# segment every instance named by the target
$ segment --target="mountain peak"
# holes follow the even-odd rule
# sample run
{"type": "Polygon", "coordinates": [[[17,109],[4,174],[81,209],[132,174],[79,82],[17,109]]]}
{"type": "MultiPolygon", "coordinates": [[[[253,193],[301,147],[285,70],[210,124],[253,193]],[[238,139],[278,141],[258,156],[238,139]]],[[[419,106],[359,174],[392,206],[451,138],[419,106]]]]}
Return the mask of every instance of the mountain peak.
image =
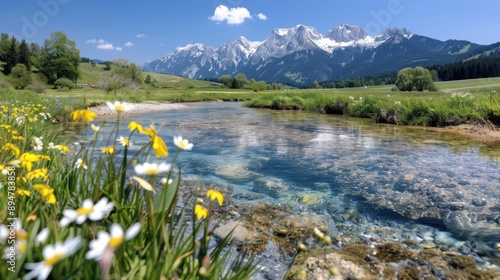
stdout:
{"type": "Polygon", "coordinates": [[[376,41],[384,41],[390,38],[392,38],[399,42],[401,40],[404,38],[406,39],[410,39],[414,34],[405,28],[399,29],[401,28],[387,28],[385,31],[380,34],[376,36],[376,41]]]}
{"type": "Polygon", "coordinates": [[[335,28],[327,32],[324,36],[333,40],[337,42],[348,42],[362,40],[368,37],[368,33],[361,27],[352,25],[344,24],[340,24],[335,28]]]}

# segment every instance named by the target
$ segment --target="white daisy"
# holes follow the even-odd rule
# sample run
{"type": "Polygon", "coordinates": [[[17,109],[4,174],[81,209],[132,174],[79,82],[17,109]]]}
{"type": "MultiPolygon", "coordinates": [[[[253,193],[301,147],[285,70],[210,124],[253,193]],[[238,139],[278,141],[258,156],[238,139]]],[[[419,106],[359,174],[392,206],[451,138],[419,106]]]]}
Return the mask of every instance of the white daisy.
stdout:
{"type": "Polygon", "coordinates": [[[100,260],[107,249],[113,251],[126,241],[133,239],[140,231],[141,227],[141,223],[136,223],[124,232],[122,228],[119,224],[114,223],[111,227],[110,234],[105,231],[99,231],[97,235],[97,239],[90,241],[89,245],[90,249],[86,254],[86,259],[100,260]]]}
{"type": "Polygon", "coordinates": [[[36,151],[41,151],[43,148],[43,143],[42,141],[43,137],[36,137],[32,140],[33,148],[36,151]]]}
{"type": "Polygon", "coordinates": [[[76,162],[75,164],[75,168],[79,168],[88,169],[88,167],[85,163],[80,157],[76,162]]]}
{"type": "Polygon", "coordinates": [[[91,124],[91,128],[94,132],[98,132],[101,128],[100,127],[93,124],[91,124]]]}
{"type": "Polygon", "coordinates": [[[40,262],[36,263],[27,263],[23,266],[27,269],[32,271],[23,276],[23,280],[32,279],[37,277],[39,280],[43,279],[47,279],[55,264],[72,254],[81,248],[83,242],[81,238],[77,236],[78,237],[72,238],[68,238],[64,243],[56,242],[55,245],[48,245],[44,247],[42,253],[44,260],[40,262]]]}
{"type": "Polygon", "coordinates": [[[182,136],[179,136],[175,137],[174,135],[173,141],[174,139],[174,144],[179,148],[183,150],[191,150],[193,146],[194,145],[187,140],[188,139],[183,139],[182,136]]]}
{"type": "Polygon", "coordinates": [[[82,224],[88,219],[95,221],[101,220],[104,216],[109,214],[113,210],[114,206],[113,202],[108,203],[108,199],[106,197],[102,197],[94,206],[94,204],[91,199],[85,199],[83,202],[81,207],[75,210],[71,209],[66,209],[62,211],[64,217],[59,222],[62,228],[75,221],[78,224],[82,224]]]}
{"type": "Polygon", "coordinates": [[[157,174],[170,171],[171,167],[171,164],[166,163],[162,163],[159,165],[155,163],[147,163],[147,162],[143,164],[137,164],[134,168],[136,173],[140,175],[157,175],[157,174]]]}
{"type": "Polygon", "coordinates": [[[108,102],[106,103],[108,107],[117,112],[131,111],[132,107],[129,103],[116,101],[114,103],[108,102]]]}

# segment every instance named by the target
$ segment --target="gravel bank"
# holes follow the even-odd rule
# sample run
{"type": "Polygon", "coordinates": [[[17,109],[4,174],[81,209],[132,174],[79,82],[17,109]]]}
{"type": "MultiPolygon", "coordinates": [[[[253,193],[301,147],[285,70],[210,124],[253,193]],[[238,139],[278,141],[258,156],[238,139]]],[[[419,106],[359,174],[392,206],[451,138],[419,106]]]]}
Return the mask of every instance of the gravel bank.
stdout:
{"type": "MultiPolygon", "coordinates": [[[[157,111],[176,110],[185,109],[189,107],[183,104],[173,103],[128,103],[131,105],[132,109],[126,112],[127,114],[134,113],[145,113],[157,111]]],[[[99,116],[103,116],[112,114],[116,114],[115,111],[110,108],[106,105],[102,106],[88,108],[99,116]]]]}

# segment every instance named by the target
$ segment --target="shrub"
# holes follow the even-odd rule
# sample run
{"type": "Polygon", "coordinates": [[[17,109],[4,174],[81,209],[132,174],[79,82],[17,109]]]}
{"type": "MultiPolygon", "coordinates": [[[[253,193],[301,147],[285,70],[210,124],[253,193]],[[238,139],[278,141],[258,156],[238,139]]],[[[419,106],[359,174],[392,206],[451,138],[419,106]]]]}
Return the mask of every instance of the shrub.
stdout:
{"type": "Polygon", "coordinates": [[[41,93],[45,92],[46,88],[47,88],[45,84],[39,82],[35,82],[35,83],[28,86],[27,89],[31,90],[37,93],[41,93]]]}
{"type": "Polygon", "coordinates": [[[69,79],[64,77],[56,80],[54,84],[54,87],[58,89],[64,88],[71,89],[75,88],[75,83],[69,79]]]}

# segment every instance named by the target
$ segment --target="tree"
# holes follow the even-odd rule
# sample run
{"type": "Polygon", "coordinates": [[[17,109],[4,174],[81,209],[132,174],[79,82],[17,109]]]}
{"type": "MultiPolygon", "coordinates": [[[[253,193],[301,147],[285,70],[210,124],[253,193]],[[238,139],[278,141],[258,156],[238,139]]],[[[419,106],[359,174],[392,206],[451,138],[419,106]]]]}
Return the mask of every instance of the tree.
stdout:
{"type": "Polygon", "coordinates": [[[93,60],[90,60],[90,63],[93,68],[95,68],[96,64],[97,63],[93,60]]]}
{"type": "Polygon", "coordinates": [[[38,69],[42,68],[41,67],[42,55],[42,51],[41,47],[37,44],[35,43],[31,43],[30,46],[30,52],[31,56],[30,57],[30,64],[38,69]]]}
{"type": "Polygon", "coordinates": [[[1,33],[0,36],[0,61],[1,61],[5,62],[6,60],[7,54],[9,50],[10,46],[10,40],[9,35],[5,33],[1,33]]]}
{"type": "Polygon", "coordinates": [[[26,67],[24,64],[18,64],[12,68],[11,71],[10,75],[12,84],[16,89],[23,89],[29,85],[31,84],[31,73],[26,67]]]}
{"type": "Polygon", "coordinates": [[[247,83],[248,85],[248,80],[246,76],[242,73],[238,73],[234,78],[232,82],[232,88],[239,89],[243,88],[247,83]]]}
{"type": "Polygon", "coordinates": [[[313,88],[315,89],[319,89],[320,87],[319,83],[315,80],[313,83],[313,88]]]}
{"type": "Polygon", "coordinates": [[[229,75],[223,75],[219,77],[218,82],[222,84],[228,88],[231,88],[232,84],[232,77],[229,75]]]}
{"type": "Polygon", "coordinates": [[[10,45],[7,52],[5,60],[6,64],[4,66],[4,74],[7,75],[11,73],[12,68],[18,64],[19,62],[19,46],[18,42],[16,38],[12,36],[10,40],[10,45]]]}
{"type": "Polygon", "coordinates": [[[76,47],[76,43],[73,41],[68,39],[66,35],[62,32],[55,32],[51,34],[50,39],[45,40],[42,54],[41,71],[49,80],[49,83],[53,83],[58,79],[64,77],[76,82],[80,75],[78,68],[80,61],[80,52],[76,47]]]}
{"type": "Polygon", "coordinates": [[[415,90],[419,91],[428,90],[436,90],[436,88],[433,81],[432,76],[429,70],[421,67],[417,67],[413,69],[411,68],[405,68],[399,71],[397,75],[396,83],[396,87],[401,91],[410,91],[415,90]]]}
{"type": "Polygon", "coordinates": [[[104,64],[106,66],[102,69],[105,71],[109,71],[111,70],[111,66],[112,62],[110,61],[105,61],[104,64]]]}
{"type": "Polygon", "coordinates": [[[396,82],[396,87],[401,91],[412,91],[413,87],[413,73],[412,68],[404,68],[398,72],[396,82]]]}
{"type": "Polygon", "coordinates": [[[149,84],[152,82],[151,77],[149,74],[147,75],[146,76],[144,82],[144,83],[149,84]]]}
{"type": "Polygon", "coordinates": [[[19,63],[25,65],[28,71],[31,71],[31,56],[30,49],[25,39],[23,39],[19,47],[19,63]]]}

